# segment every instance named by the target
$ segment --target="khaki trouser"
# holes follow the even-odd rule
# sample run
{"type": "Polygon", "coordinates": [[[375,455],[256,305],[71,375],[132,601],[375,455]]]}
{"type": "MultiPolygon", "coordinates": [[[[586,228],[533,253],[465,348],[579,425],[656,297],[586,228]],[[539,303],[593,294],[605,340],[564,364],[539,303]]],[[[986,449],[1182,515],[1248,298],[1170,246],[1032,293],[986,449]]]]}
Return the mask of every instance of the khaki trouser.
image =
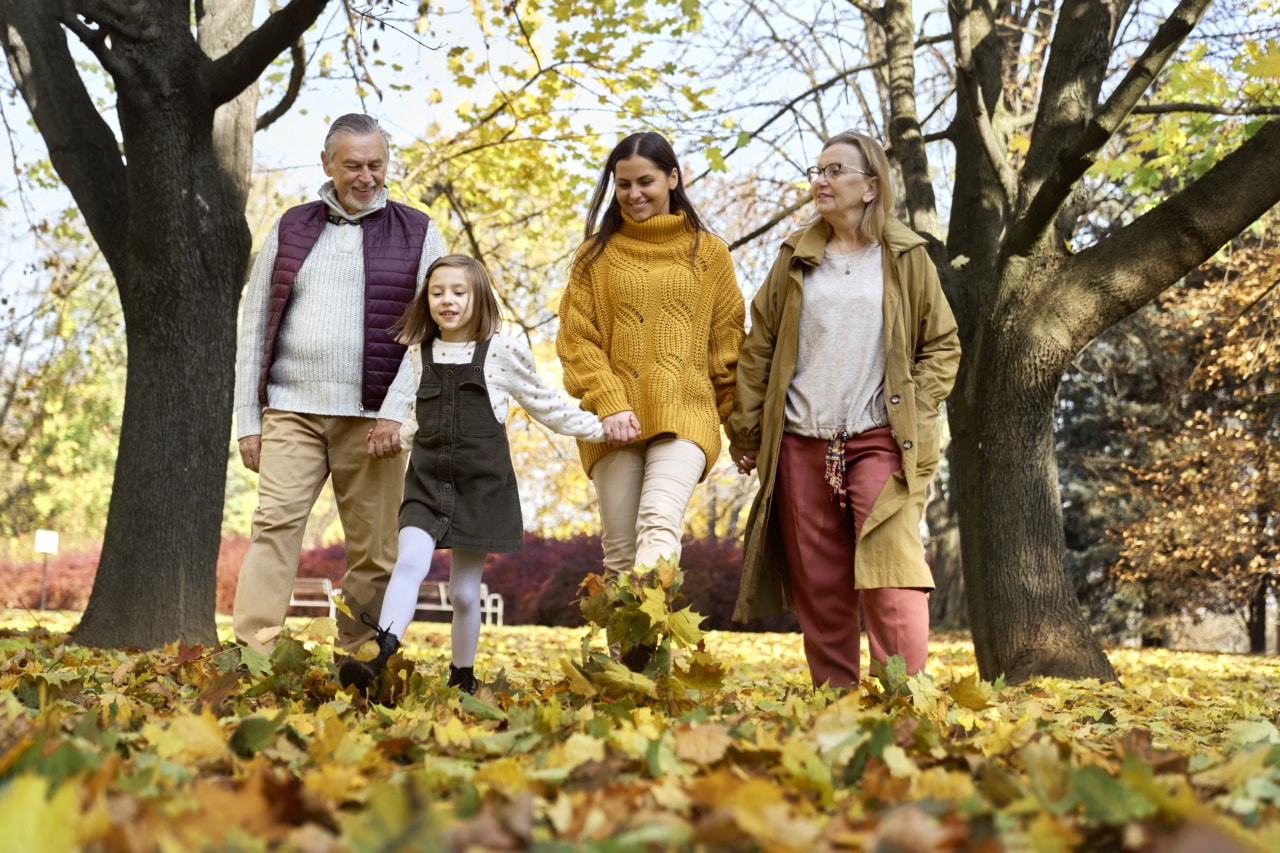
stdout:
{"type": "Polygon", "coordinates": [[[377,618],[397,553],[397,516],[403,489],[406,454],[379,460],[367,454],[366,435],[375,422],[370,418],[321,416],[268,410],[264,412],[259,478],[259,504],[252,519],[252,541],[240,571],[232,622],[237,640],[260,652],[269,653],[273,641],[260,642],[256,635],[263,629],[281,626],[287,611],[308,517],[325,481],[332,476],[336,502],[345,537],[346,571],[340,587],[356,621],[338,613],[339,646],[351,652],[373,636],[373,631],[359,621],[362,611],[377,618]]]}
{"type": "Polygon", "coordinates": [[[683,519],[693,492],[705,467],[705,455],[697,445],[684,439],[659,440],[648,445],[628,445],[608,454],[592,466],[591,476],[599,498],[605,571],[612,574],[640,566],[651,566],[664,556],[679,559],[683,519]]]}

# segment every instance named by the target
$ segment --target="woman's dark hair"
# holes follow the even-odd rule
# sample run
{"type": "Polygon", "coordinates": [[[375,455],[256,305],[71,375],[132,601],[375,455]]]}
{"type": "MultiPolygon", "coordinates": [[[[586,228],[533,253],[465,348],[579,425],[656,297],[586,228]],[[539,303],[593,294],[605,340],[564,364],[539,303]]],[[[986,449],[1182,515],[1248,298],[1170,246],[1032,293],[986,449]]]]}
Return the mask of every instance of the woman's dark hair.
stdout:
{"type": "Polygon", "coordinates": [[[669,141],[659,133],[649,131],[631,134],[617,144],[606,162],[593,192],[586,219],[584,241],[575,262],[590,266],[602,254],[611,238],[623,226],[623,215],[612,185],[618,161],[637,156],[650,160],[666,175],[677,173],[677,185],[670,193],[671,213],[683,211],[689,225],[695,231],[691,260],[696,256],[700,235],[708,231],[685,192],[684,183],[676,155],[669,141]]]}

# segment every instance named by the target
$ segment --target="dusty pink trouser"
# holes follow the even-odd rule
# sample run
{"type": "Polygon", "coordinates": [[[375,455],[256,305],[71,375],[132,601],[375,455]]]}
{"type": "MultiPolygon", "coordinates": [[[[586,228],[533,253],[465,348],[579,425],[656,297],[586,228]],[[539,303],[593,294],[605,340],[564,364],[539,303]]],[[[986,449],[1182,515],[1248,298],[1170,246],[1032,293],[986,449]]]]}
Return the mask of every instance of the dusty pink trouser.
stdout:
{"type": "Polygon", "coordinates": [[[784,434],[781,442],[775,499],[776,515],[789,567],[795,605],[813,683],[843,687],[857,684],[860,678],[860,610],[864,613],[871,657],[882,663],[894,654],[904,657],[909,674],[923,670],[927,658],[928,624],[928,597],[923,590],[891,588],[855,589],[855,552],[863,523],[886,481],[901,467],[901,458],[889,427],[867,431],[847,440],[845,487],[851,514],[841,511],[824,479],[827,440],[784,434]]]}

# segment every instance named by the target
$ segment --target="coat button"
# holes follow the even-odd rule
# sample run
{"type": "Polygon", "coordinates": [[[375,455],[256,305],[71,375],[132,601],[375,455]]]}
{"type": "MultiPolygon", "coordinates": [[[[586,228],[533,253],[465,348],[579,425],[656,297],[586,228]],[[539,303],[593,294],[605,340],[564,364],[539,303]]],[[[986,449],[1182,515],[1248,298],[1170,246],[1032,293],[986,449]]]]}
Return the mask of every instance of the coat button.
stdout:
{"type": "Polygon", "coordinates": [[[450,520],[448,516],[441,516],[439,520],[443,524],[447,525],[448,524],[450,520]]]}
{"type": "Polygon", "coordinates": [[[890,399],[890,403],[894,404],[898,404],[902,398],[897,394],[893,394],[890,399]]]}
{"type": "Polygon", "coordinates": [[[910,450],[913,446],[913,442],[909,439],[904,441],[902,445],[904,450],[910,450]]]}
{"type": "Polygon", "coordinates": [[[476,373],[480,373],[483,369],[479,366],[473,366],[473,372],[476,373]]]}
{"type": "Polygon", "coordinates": [[[451,413],[451,406],[447,405],[445,405],[443,412],[447,414],[451,413]]]}
{"type": "Polygon", "coordinates": [[[444,491],[448,492],[452,490],[452,486],[448,483],[444,483],[442,487],[444,491]]]}
{"type": "Polygon", "coordinates": [[[449,370],[445,372],[447,377],[452,377],[453,375],[453,370],[449,370]]]}

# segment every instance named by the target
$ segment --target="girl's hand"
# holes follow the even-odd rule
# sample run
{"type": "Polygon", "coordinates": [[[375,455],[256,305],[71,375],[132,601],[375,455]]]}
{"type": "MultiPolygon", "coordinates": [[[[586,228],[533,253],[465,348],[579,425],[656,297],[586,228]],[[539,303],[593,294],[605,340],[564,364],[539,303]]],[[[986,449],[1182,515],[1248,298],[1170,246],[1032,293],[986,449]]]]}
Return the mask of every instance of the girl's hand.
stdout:
{"type": "Polygon", "coordinates": [[[637,439],[640,435],[640,424],[633,411],[627,410],[607,416],[602,419],[604,438],[607,444],[620,445],[629,443],[637,439]]]}

